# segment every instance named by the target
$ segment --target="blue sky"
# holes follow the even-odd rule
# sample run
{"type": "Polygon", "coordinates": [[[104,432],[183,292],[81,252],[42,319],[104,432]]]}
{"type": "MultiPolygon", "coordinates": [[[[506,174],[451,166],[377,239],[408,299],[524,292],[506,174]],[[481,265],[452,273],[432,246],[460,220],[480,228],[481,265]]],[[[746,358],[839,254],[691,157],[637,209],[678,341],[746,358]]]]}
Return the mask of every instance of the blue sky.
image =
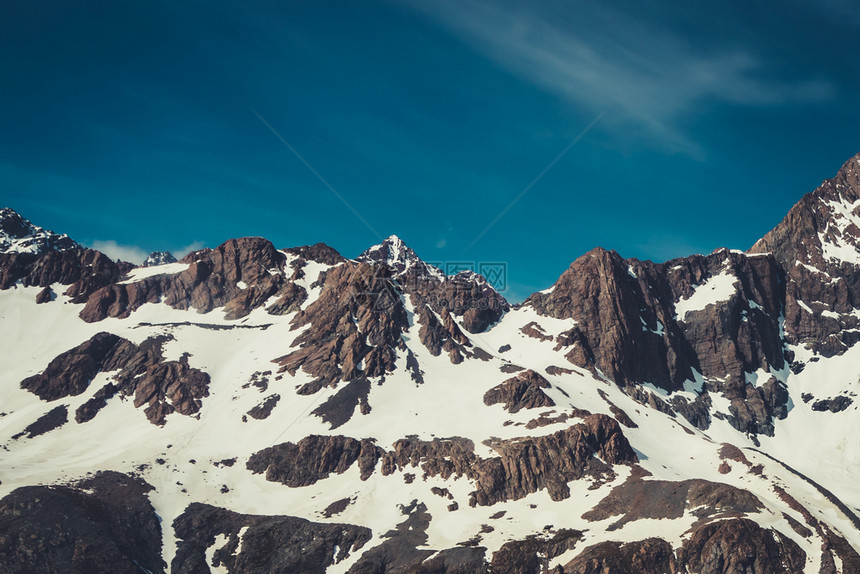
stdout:
{"type": "Polygon", "coordinates": [[[860,15],[848,2],[507,2],[439,1],[363,2],[41,2],[7,2],[0,24],[0,201],[38,224],[116,253],[212,246],[234,236],[261,235],[284,247],[324,241],[351,257],[393,232],[428,260],[507,261],[510,297],[515,300],[550,285],[573,259],[595,246],[617,249],[623,256],[659,261],[724,246],[745,249],[780,220],[791,206],[860,149],[860,15]]]}

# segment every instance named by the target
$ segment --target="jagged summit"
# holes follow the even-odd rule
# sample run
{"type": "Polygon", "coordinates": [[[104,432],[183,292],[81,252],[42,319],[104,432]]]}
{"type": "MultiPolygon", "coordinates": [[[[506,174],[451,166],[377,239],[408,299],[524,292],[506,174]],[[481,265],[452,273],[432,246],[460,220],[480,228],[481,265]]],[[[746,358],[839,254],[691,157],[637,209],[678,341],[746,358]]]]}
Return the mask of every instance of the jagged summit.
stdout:
{"type": "Polygon", "coordinates": [[[79,248],[80,246],[66,235],[60,235],[35,225],[10,208],[0,208],[0,253],[24,253],[39,254],[47,250],[61,251],[71,249],[79,248]]]}
{"type": "Polygon", "coordinates": [[[845,162],[834,177],[823,181],[818,188],[804,196],[788,213],[778,225],[750,248],[750,253],[773,252],[776,258],[783,264],[798,262],[826,272],[828,266],[846,263],[860,265],[860,153],[845,162]]]}
{"type": "Polygon", "coordinates": [[[381,243],[371,247],[359,255],[356,259],[360,261],[383,263],[392,268],[397,275],[403,274],[414,270],[429,277],[444,278],[442,271],[426,263],[396,235],[391,235],[381,243]]]}
{"type": "Polygon", "coordinates": [[[143,267],[149,267],[178,262],[177,259],[168,251],[157,251],[151,253],[142,264],[143,267]]]}

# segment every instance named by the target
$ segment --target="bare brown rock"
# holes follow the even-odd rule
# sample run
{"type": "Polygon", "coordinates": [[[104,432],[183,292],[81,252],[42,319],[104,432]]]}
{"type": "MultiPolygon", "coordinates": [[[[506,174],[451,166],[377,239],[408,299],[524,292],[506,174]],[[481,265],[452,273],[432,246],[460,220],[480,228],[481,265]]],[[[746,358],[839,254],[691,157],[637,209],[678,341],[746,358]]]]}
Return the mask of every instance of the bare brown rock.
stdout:
{"type": "Polygon", "coordinates": [[[839,355],[858,341],[856,330],[860,322],[854,312],[860,305],[860,273],[855,265],[826,257],[825,248],[830,244],[857,249],[860,244],[860,229],[844,221],[841,211],[851,209],[857,212],[856,202],[860,197],[860,156],[855,156],[846,162],[832,179],[826,180],[817,189],[803,197],[777,226],[751,247],[750,253],[772,253],[786,273],[785,312],[785,333],[789,343],[806,345],[824,356],[839,355]],[[821,310],[828,310],[838,315],[822,314],[821,310]]]}
{"type": "MultiPolygon", "coordinates": [[[[525,303],[544,316],[576,319],[576,326],[556,338],[556,350],[566,350],[566,357],[577,366],[598,370],[630,392],[635,392],[638,383],[649,382],[671,391],[680,390],[682,382],[695,379],[695,371],[705,376],[705,391],[720,393],[736,401],[732,424],[749,432],[771,433],[773,417],[785,416],[787,396],[783,385],[775,381],[748,393],[745,373],[762,369],[781,369],[785,363],[779,321],[784,293],[784,274],[772,256],[750,256],[722,249],[707,256],[697,255],[660,264],[622,259],[617,253],[596,249],[577,259],[556,283],[552,292],[533,294],[525,303]],[[675,306],[711,279],[724,274],[734,278],[735,292],[723,301],[677,316],[675,306]]],[[[679,396],[671,401],[693,425],[705,430],[710,423],[708,398],[693,402],[679,396]]],[[[527,331],[532,336],[543,335],[529,324],[527,331]]]]}
{"type": "Polygon", "coordinates": [[[849,397],[844,395],[840,395],[833,398],[818,400],[813,403],[811,407],[813,411],[817,411],[821,412],[828,411],[832,413],[837,413],[846,410],[854,401],[849,397]]]}
{"type": "Polygon", "coordinates": [[[298,256],[300,261],[305,260],[314,261],[328,265],[336,265],[346,260],[343,256],[333,248],[323,243],[318,243],[311,246],[303,246],[285,249],[285,251],[298,256]]]}
{"type": "Polygon", "coordinates": [[[420,326],[419,331],[419,339],[434,356],[439,356],[443,350],[447,352],[452,363],[457,364],[461,362],[465,356],[472,355],[465,347],[472,347],[468,339],[462,332],[447,309],[443,308],[438,318],[433,310],[427,305],[416,307],[417,321],[420,326]]]}
{"type": "Polygon", "coordinates": [[[542,327],[534,321],[532,321],[522,327],[520,331],[525,335],[532,338],[537,339],[543,342],[553,340],[552,336],[545,333],[542,327]]]}
{"type": "Polygon", "coordinates": [[[763,528],[751,520],[743,518],[736,518],[703,525],[695,528],[691,536],[677,553],[678,561],[688,567],[690,571],[706,574],[728,574],[736,572],[748,572],[754,574],[794,574],[803,571],[806,560],[806,554],[796,543],[776,530],[763,528]]]}
{"type": "Polygon", "coordinates": [[[361,473],[362,480],[366,480],[373,471],[383,451],[369,440],[358,440],[342,436],[329,436],[311,435],[296,443],[284,443],[267,448],[252,455],[247,462],[247,468],[256,474],[265,473],[267,480],[284,484],[291,487],[307,486],[326,478],[331,474],[342,474],[353,464],[358,462],[361,473]]]}
{"type": "Polygon", "coordinates": [[[41,374],[29,377],[21,382],[20,387],[37,395],[42,400],[51,401],[70,396],[78,395],[85,391],[94,377],[100,372],[104,361],[122,339],[118,336],[105,332],[101,332],[82,344],[56,357],[41,374]]]}
{"type": "Polygon", "coordinates": [[[267,397],[259,404],[248,411],[247,415],[255,419],[260,420],[266,419],[271,413],[272,409],[276,406],[280,399],[280,395],[274,394],[267,397]]]}
{"type": "Polygon", "coordinates": [[[772,257],[750,257],[724,250],[705,256],[693,256],[661,264],[622,259],[617,253],[596,249],[575,261],[559,279],[551,293],[536,293],[526,301],[540,313],[554,317],[577,319],[577,327],[561,339],[562,346],[582,347],[569,358],[581,366],[598,368],[619,384],[648,381],[670,390],[678,389],[681,382],[693,378],[691,369],[695,368],[707,377],[724,378],[730,375],[738,379],[762,366],[771,365],[779,369],[783,363],[778,321],[780,305],[779,269],[772,257]],[[727,301],[676,318],[674,308],[676,302],[691,295],[694,288],[726,270],[738,278],[738,293],[727,301]]]}
{"type": "Polygon", "coordinates": [[[362,548],[373,536],[369,529],[347,524],[316,523],[300,518],[289,516],[244,515],[205,504],[191,503],[172,525],[179,539],[175,556],[171,564],[171,573],[186,574],[211,571],[206,552],[220,534],[228,539],[224,544],[214,549],[213,563],[229,572],[256,572],[270,574],[289,572],[309,574],[324,574],[328,567],[345,559],[362,548]]]}
{"type": "Polygon", "coordinates": [[[142,481],[116,472],[104,472],[72,486],[32,486],[15,489],[0,501],[0,571],[14,573],[62,572],[72,574],[89,574],[95,572],[108,572],[120,574],[140,574],[142,569],[155,574],[165,572],[165,565],[161,557],[162,538],[159,520],[146,496],[151,487],[142,481]]]}
{"type": "Polygon", "coordinates": [[[509,308],[509,304],[482,276],[471,273],[463,273],[440,280],[429,275],[421,269],[416,269],[397,277],[397,281],[411,298],[416,308],[425,305],[440,315],[445,311],[462,319],[463,328],[470,333],[480,333],[499,320],[509,308]]]}
{"type": "Polygon", "coordinates": [[[567,374],[572,374],[577,372],[572,369],[561,367],[552,365],[546,368],[546,372],[550,375],[555,376],[567,374]]]}
{"type": "Polygon", "coordinates": [[[589,415],[583,422],[550,435],[492,442],[490,446],[499,453],[498,457],[483,459],[475,455],[473,442],[459,437],[427,441],[409,437],[396,441],[392,450],[386,451],[366,439],[359,441],[349,437],[311,435],[296,443],[285,443],[267,448],[252,455],[246,467],[254,473],[265,473],[267,480],[293,486],[308,486],[334,473],[341,474],[357,461],[363,481],[372,474],[378,461],[381,474],[387,476],[399,471],[420,467],[425,477],[439,476],[444,479],[465,476],[473,481],[476,489],[470,496],[470,505],[489,505],[506,500],[516,500],[545,488],[555,501],[569,496],[568,482],[587,476],[599,477],[612,474],[611,465],[635,463],[638,459],[616,421],[606,415],[589,415]]]}
{"type": "Polygon", "coordinates": [[[635,422],[632,421],[625,411],[618,407],[611,401],[609,399],[607,394],[602,389],[598,389],[598,393],[603,400],[609,405],[610,410],[617,421],[624,426],[628,428],[638,428],[635,422]]]}
{"type": "Polygon", "coordinates": [[[150,366],[136,382],[134,396],[134,406],[139,407],[147,404],[145,412],[152,423],[160,425],[165,424],[165,416],[173,412],[177,412],[184,415],[191,415],[198,412],[202,404],[200,400],[208,395],[209,375],[188,365],[186,356],[179,361],[169,361],[150,366]]]}
{"type": "Polygon", "coordinates": [[[22,253],[0,253],[0,289],[8,289],[19,281],[25,286],[49,287],[54,284],[68,285],[66,292],[77,303],[84,302],[90,294],[117,281],[134,266],[125,262],[115,262],[100,252],[90,249],[75,248],[61,251],[49,250],[40,254],[22,253]]]}
{"type": "Polygon", "coordinates": [[[368,264],[345,263],[332,269],[320,278],[322,289],[318,299],[297,315],[293,321],[294,329],[310,325],[293,343],[296,350],[275,360],[281,366],[281,370],[294,374],[300,369],[314,377],[316,381],[303,392],[312,393],[325,386],[331,386],[342,380],[347,382],[362,378],[383,376],[394,369],[397,349],[406,349],[400,336],[408,326],[408,319],[402,305],[395,304],[378,307],[380,300],[400,300],[393,282],[368,264]]]}
{"type": "Polygon", "coordinates": [[[542,408],[555,406],[553,400],[540,389],[550,388],[550,384],[544,377],[532,370],[527,370],[507,380],[486,392],[483,399],[486,405],[504,403],[504,409],[511,413],[515,413],[522,409],[542,408]]]}
{"type": "Polygon", "coordinates": [[[191,253],[181,260],[190,266],[181,273],[149,277],[132,283],[111,284],[92,293],[87,299],[80,317],[89,322],[96,322],[108,317],[126,317],[143,304],[161,302],[178,309],[193,309],[204,313],[224,306],[228,317],[233,319],[245,316],[252,310],[261,306],[273,296],[280,295],[274,311],[283,313],[302,298],[295,285],[289,282],[284,273],[285,256],[276,250],[269,241],[254,236],[227,241],[215,249],[206,249],[191,253]]]}
{"type": "Polygon", "coordinates": [[[525,426],[529,430],[540,427],[567,422],[566,421],[571,417],[566,413],[560,413],[556,415],[548,414],[542,414],[536,418],[529,421],[525,426]]]}
{"type": "Polygon", "coordinates": [[[39,304],[47,303],[55,299],[56,296],[52,289],[48,286],[45,286],[37,295],[36,299],[36,303],[39,304]]]}
{"type": "Polygon", "coordinates": [[[583,518],[592,521],[604,520],[614,516],[620,516],[619,520],[609,526],[608,530],[614,530],[629,522],[642,519],[680,518],[688,510],[701,519],[724,513],[740,514],[757,512],[764,507],[756,496],[747,491],[729,485],[698,479],[692,479],[678,482],[644,479],[636,474],[612,490],[610,494],[593,508],[584,514],[583,518]]]}
{"type": "Polygon", "coordinates": [[[68,405],[61,405],[52,409],[40,417],[34,422],[26,427],[22,432],[15,435],[11,438],[16,439],[26,435],[26,438],[33,438],[51,431],[65,424],[68,420],[68,405]]]}
{"type": "Polygon", "coordinates": [[[605,542],[590,546],[571,561],[564,565],[563,574],[679,574],[672,546],[667,542],[658,538],[649,539],[623,544],[619,542],[605,542]]]}
{"type": "Polygon", "coordinates": [[[154,424],[163,425],[167,415],[175,411],[187,416],[199,412],[202,398],[208,396],[209,375],[189,366],[186,355],[178,361],[163,361],[161,350],[165,337],[153,337],[138,345],[109,333],[101,332],[77,347],[60,355],[51,362],[42,374],[30,377],[21,382],[21,387],[48,401],[83,393],[97,373],[118,371],[114,378],[116,384],[110,383],[101,389],[76,411],[76,420],[81,423],[91,420],[118,391],[124,396],[133,395],[135,407],[146,406],[145,415],[154,424]]]}
{"type": "Polygon", "coordinates": [[[333,502],[326,507],[322,512],[322,513],[325,518],[329,518],[344,511],[348,507],[351,502],[351,498],[344,498],[333,502]]]}
{"type": "Polygon", "coordinates": [[[722,443],[719,453],[720,458],[724,460],[730,460],[741,463],[750,468],[751,464],[744,454],[742,450],[734,445],[727,443],[722,443]]]}
{"type": "Polygon", "coordinates": [[[385,453],[382,458],[381,471],[383,475],[388,475],[400,470],[410,467],[421,467],[424,472],[424,477],[437,476],[447,479],[453,476],[471,476],[473,466],[479,459],[474,453],[474,444],[469,440],[458,437],[426,441],[410,436],[395,442],[392,450],[385,453]]]}
{"type": "Polygon", "coordinates": [[[491,442],[490,446],[499,453],[500,457],[482,460],[473,472],[476,476],[476,490],[471,496],[470,505],[489,505],[505,500],[516,500],[530,493],[545,489],[553,500],[560,500],[568,497],[570,493],[567,483],[590,474],[597,475],[611,471],[611,464],[632,464],[638,460],[615,420],[605,415],[596,414],[588,417],[581,423],[553,434],[540,437],[491,442]]]}
{"type": "Polygon", "coordinates": [[[546,571],[545,564],[556,557],[573,548],[582,537],[582,532],[570,529],[562,529],[550,536],[542,535],[533,535],[521,540],[507,542],[497,551],[492,555],[491,570],[493,574],[539,574],[546,571]]]}

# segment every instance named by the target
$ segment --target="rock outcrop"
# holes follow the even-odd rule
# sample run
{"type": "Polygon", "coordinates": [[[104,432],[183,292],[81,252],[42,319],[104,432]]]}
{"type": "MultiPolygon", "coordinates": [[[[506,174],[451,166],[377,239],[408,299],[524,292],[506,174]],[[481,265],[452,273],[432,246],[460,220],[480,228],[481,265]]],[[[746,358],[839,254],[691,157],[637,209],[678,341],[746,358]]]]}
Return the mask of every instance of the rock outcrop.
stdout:
{"type": "Polygon", "coordinates": [[[60,405],[55,407],[40,417],[34,422],[26,427],[23,431],[12,437],[14,439],[24,436],[28,438],[33,438],[41,435],[56,429],[68,422],[68,405],[60,405]]]}
{"type": "Polygon", "coordinates": [[[161,557],[161,528],[157,515],[145,494],[153,488],[139,479],[114,472],[104,472],[71,486],[34,486],[18,488],[0,500],[0,571],[18,574],[49,572],[61,572],[73,574],[90,574],[94,572],[108,572],[120,574],[164,573],[166,565],[161,557]]]}
{"type": "Polygon", "coordinates": [[[483,459],[475,455],[472,442],[461,438],[425,440],[409,437],[395,441],[392,450],[387,451],[368,440],[359,440],[338,435],[332,436],[312,435],[296,443],[282,443],[252,454],[246,467],[254,473],[265,473],[267,480],[295,487],[310,485],[331,475],[343,473],[357,462],[363,479],[367,479],[378,467],[383,477],[412,468],[421,468],[425,477],[439,476],[445,479],[464,476],[472,480],[475,489],[470,495],[469,505],[487,506],[506,500],[516,500],[545,488],[553,500],[561,500],[571,495],[567,482],[589,476],[599,479],[613,476],[612,465],[634,463],[638,459],[616,421],[605,415],[588,415],[582,422],[550,435],[508,440],[498,440],[488,443],[500,456],[483,459]]]}
{"type": "Polygon", "coordinates": [[[102,371],[102,367],[107,357],[121,341],[121,337],[105,332],[101,332],[74,348],[59,355],[51,361],[42,373],[24,379],[19,386],[35,394],[42,400],[51,401],[83,393],[97,374],[102,371]]]}
{"type": "Polygon", "coordinates": [[[311,435],[296,443],[284,443],[267,448],[252,455],[247,462],[247,468],[255,473],[265,473],[267,480],[284,484],[291,487],[308,486],[326,478],[330,475],[342,473],[358,461],[362,479],[366,480],[372,473],[383,451],[368,440],[359,440],[338,435],[330,436],[311,435]]]}
{"type": "Polygon", "coordinates": [[[56,283],[68,285],[64,293],[76,303],[84,303],[91,294],[118,281],[134,267],[131,263],[116,262],[100,252],[90,249],[74,248],[60,251],[49,250],[39,254],[20,252],[0,253],[0,289],[7,289],[19,282],[24,286],[48,287],[56,283]]]}
{"type": "Polygon", "coordinates": [[[295,374],[300,369],[315,379],[299,390],[299,394],[312,394],[324,387],[336,385],[340,381],[348,382],[362,378],[382,376],[395,369],[396,349],[406,350],[400,336],[408,327],[408,318],[405,310],[399,302],[400,296],[390,278],[380,274],[369,264],[348,262],[333,268],[321,275],[319,282],[321,290],[318,298],[295,316],[292,323],[295,329],[308,326],[292,344],[298,349],[275,360],[281,367],[280,371],[295,374]],[[380,306],[380,301],[396,301],[399,303],[380,306]]]}
{"type": "Polygon", "coordinates": [[[193,503],[172,523],[178,539],[176,554],[171,564],[171,573],[188,574],[210,571],[210,567],[220,567],[231,573],[248,572],[272,574],[284,572],[299,572],[309,574],[324,574],[329,566],[340,562],[361,549],[373,537],[370,529],[346,524],[317,523],[291,516],[266,516],[241,514],[206,504],[193,503]],[[212,562],[208,564],[206,553],[214,544],[212,562]]]}
{"type": "Polygon", "coordinates": [[[693,479],[682,481],[647,480],[642,477],[643,472],[637,468],[631,477],[621,485],[613,489],[611,493],[594,507],[582,516],[588,520],[597,521],[619,516],[618,520],[609,526],[607,530],[614,530],[622,527],[629,522],[644,519],[676,519],[682,517],[685,512],[690,512],[700,520],[727,513],[736,515],[760,512],[764,508],[759,499],[748,491],[726,484],[712,482],[701,479],[693,479]]]}
{"type": "Polygon", "coordinates": [[[483,506],[506,500],[515,500],[533,492],[545,489],[553,500],[561,500],[570,496],[568,482],[590,475],[599,478],[607,474],[614,476],[611,470],[612,465],[637,463],[638,458],[615,420],[605,415],[595,414],[587,417],[580,423],[550,435],[506,441],[495,441],[488,444],[501,456],[484,460],[477,468],[476,490],[472,495],[470,503],[483,506]]]}
{"type": "Polygon", "coordinates": [[[484,396],[484,404],[489,405],[503,403],[505,410],[511,413],[515,413],[524,408],[527,409],[552,407],[556,404],[541,389],[550,388],[550,384],[544,377],[532,370],[527,370],[509,379],[487,391],[484,396]]]}
{"type": "Polygon", "coordinates": [[[690,536],[676,552],[665,540],[654,538],[629,543],[609,542],[600,543],[587,548],[563,567],[563,574],[656,574],[694,572],[702,574],[731,574],[739,572],[751,574],[794,574],[803,571],[806,561],[806,555],[796,543],[776,530],[763,528],[751,520],[743,518],[733,518],[694,526],[690,536]]]}
{"type": "Polygon", "coordinates": [[[78,423],[88,422],[115,395],[132,396],[136,407],[145,407],[146,417],[155,424],[163,425],[167,415],[176,411],[184,415],[194,415],[200,410],[202,398],[208,396],[209,375],[189,365],[187,355],[183,355],[178,361],[164,361],[161,348],[167,338],[153,337],[138,345],[113,334],[102,331],[83,343],[53,359],[42,373],[25,379],[20,383],[20,387],[33,393],[47,401],[83,394],[98,373],[117,371],[113,378],[115,383],[108,383],[77,409],[76,418],[78,423]]]}
{"type": "Polygon", "coordinates": [[[604,542],[588,547],[573,560],[563,566],[563,574],[679,574],[673,550],[670,544],[664,540],[657,538],[650,538],[643,540],[629,543],[611,542],[604,542]]]}
{"type": "Polygon", "coordinates": [[[762,527],[750,519],[738,518],[707,524],[695,529],[678,552],[678,561],[691,571],[703,574],[726,574],[734,572],[749,572],[755,574],[794,574],[802,571],[806,562],[806,554],[796,543],[778,531],[762,527]]]}
{"type": "Polygon", "coordinates": [[[524,539],[507,542],[493,554],[491,564],[491,573],[496,574],[539,574],[547,571],[546,564],[567,551],[573,549],[582,537],[582,532],[570,529],[561,529],[550,536],[544,535],[532,535],[524,539]]]}

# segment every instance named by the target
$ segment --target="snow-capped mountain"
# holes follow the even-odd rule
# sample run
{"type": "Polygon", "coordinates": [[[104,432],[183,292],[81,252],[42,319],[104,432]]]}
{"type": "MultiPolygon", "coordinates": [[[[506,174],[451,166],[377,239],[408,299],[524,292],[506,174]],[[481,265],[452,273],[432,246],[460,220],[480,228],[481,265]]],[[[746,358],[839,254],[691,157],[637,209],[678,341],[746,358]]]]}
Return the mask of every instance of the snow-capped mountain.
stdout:
{"type": "Polygon", "coordinates": [[[157,251],[149,254],[149,255],[144,261],[142,265],[144,267],[151,267],[174,263],[178,262],[177,261],[173,254],[167,251],[157,251]]]}
{"type": "Polygon", "coordinates": [[[138,268],[77,246],[28,256],[0,252],[0,542],[0,572],[272,572],[347,574],[845,573],[860,572],[860,527],[858,381],[860,377],[860,251],[858,155],[795,206],[784,220],[747,253],[724,249],[660,263],[625,258],[598,248],[576,259],[553,286],[512,307],[480,274],[448,276],[428,265],[394,235],[351,260],[322,244],[280,250],[263,238],[241,238],[161,264],[138,268]]]}
{"type": "Polygon", "coordinates": [[[0,213],[0,253],[19,253],[40,254],[47,250],[61,251],[81,247],[65,234],[61,235],[34,225],[10,208],[1,208],[0,213]]]}
{"type": "Polygon", "coordinates": [[[423,262],[413,250],[409,247],[396,235],[391,235],[381,243],[369,248],[358,256],[355,260],[388,265],[397,275],[410,272],[412,270],[416,270],[428,276],[441,279],[444,275],[441,270],[423,262]]]}

